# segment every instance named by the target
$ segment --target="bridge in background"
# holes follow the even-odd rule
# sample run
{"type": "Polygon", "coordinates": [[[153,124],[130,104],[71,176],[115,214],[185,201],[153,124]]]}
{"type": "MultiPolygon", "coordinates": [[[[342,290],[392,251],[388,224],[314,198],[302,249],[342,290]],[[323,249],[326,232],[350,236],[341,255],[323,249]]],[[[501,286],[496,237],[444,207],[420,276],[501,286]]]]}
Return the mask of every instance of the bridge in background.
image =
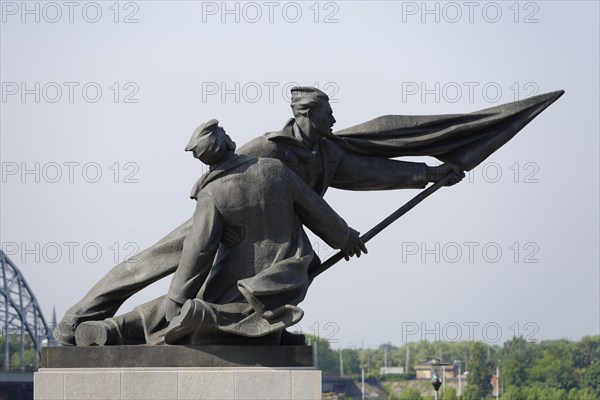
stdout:
{"type": "Polygon", "coordinates": [[[0,400],[7,399],[23,399],[32,398],[33,392],[33,372],[39,368],[41,347],[53,341],[50,330],[33,292],[20,271],[4,252],[0,249],[0,383],[0,400]]]}

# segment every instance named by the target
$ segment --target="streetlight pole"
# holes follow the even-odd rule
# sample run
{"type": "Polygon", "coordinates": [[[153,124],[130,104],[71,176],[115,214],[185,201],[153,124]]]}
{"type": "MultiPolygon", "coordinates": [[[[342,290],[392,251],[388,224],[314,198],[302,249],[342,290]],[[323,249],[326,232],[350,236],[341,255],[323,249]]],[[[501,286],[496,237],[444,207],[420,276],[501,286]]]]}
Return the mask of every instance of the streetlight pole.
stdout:
{"type": "Polygon", "coordinates": [[[435,400],[438,400],[438,391],[441,385],[444,378],[444,367],[449,365],[451,365],[439,359],[432,359],[430,364],[431,368],[431,383],[434,389],[435,393],[435,400]]]}

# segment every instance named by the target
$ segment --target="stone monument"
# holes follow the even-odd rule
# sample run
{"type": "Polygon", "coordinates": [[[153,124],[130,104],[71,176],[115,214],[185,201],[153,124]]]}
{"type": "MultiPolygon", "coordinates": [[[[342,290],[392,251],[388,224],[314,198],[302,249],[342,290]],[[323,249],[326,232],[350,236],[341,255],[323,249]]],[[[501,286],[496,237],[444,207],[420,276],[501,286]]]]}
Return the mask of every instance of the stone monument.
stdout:
{"type": "Polygon", "coordinates": [[[365,243],[437,189],[456,183],[521,130],[528,123],[563,94],[561,90],[467,114],[418,116],[386,115],[333,134],[334,116],[326,94],[313,87],[294,87],[291,104],[293,116],[281,130],[256,138],[239,149],[215,119],[202,124],[194,131],[186,149],[210,168],[193,186],[191,197],[197,202],[194,215],[154,245],[138,254],[134,263],[126,261],[114,267],[79,302],[69,309],[53,333],[62,346],[43,349],[42,368],[35,376],[35,399],[192,399],[320,399],[320,372],[314,369],[311,350],[304,337],[285,330],[303,318],[302,303],[312,280],[338,261],[367,253],[365,243]],[[364,235],[351,228],[322,198],[328,187],[350,190],[386,190],[424,187],[433,184],[364,235]],[[172,274],[169,293],[121,315],[115,315],[125,300],[148,285],[172,274]],[[304,229],[308,228],[340,252],[323,263],[313,250],[304,229]],[[432,156],[445,163],[437,167],[393,159],[404,156],[432,156]]]}

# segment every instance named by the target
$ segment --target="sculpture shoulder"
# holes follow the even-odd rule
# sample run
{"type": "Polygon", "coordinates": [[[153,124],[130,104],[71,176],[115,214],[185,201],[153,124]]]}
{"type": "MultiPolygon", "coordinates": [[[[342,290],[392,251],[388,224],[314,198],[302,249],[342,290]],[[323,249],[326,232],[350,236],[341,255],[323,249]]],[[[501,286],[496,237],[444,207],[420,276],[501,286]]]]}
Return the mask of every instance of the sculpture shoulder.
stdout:
{"type": "Polygon", "coordinates": [[[266,176],[270,177],[274,181],[283,179],[287,181],[291,180],[298,179],[292,171],[287,167],[285,163],[278,159],[261,157],[257,159],[256,164],[253,164],[251,168],[260,176],[266,176]]]}
{"type": "Polygon", "coordinates": [[[277,142],[269,140],[266,136],[260,136],[250,141],[239,148],[236,153],[248,156],[262,158],[268,158],[283,159],[285,155],[285,149],[280,146],[277,142]]]}
{"type": "Polygon", "coordinates": [[[261,158],[257,158],[255,164],[257,168],[269,168],[282,169],[282,170],[286,168],[283,162],[278,159],[266,157],[259,157],[261,158]]]}

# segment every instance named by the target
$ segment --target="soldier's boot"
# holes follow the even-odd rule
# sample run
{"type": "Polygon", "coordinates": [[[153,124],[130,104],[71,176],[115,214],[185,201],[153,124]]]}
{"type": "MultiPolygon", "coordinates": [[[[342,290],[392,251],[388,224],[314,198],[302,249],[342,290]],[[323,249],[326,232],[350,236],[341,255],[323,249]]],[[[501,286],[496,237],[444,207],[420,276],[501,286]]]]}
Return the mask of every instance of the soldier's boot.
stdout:
{"type": "Polygon", "coordinates": [[[116,321],[111,318],[99,321],[90,321],[79,324],[75,330],[75,340],[77,346],[100,346],[122,344],[121,335],[119,327],[116,321]]]}
{"type": "Polygon", "coordinates": [[[165,332],[164,341],[167,344],[175,344],[181,341],[181,339],[193,333],[197,325],[201,324],[204,319],[204,312],[199,312],[196,302],[192,300],[187,300],[182,306],[180,314],[173,318],[170,323],[165,332]]]}
{"type": "Polygon", "coordinates": [[[72,346],[76,345],[75,336],[75,328],[76,328],[75,324],[68,323],[64,321],[62,321],[54,327],[53,332],[53,336],[58,343],[63,346],[72,346]]]}

